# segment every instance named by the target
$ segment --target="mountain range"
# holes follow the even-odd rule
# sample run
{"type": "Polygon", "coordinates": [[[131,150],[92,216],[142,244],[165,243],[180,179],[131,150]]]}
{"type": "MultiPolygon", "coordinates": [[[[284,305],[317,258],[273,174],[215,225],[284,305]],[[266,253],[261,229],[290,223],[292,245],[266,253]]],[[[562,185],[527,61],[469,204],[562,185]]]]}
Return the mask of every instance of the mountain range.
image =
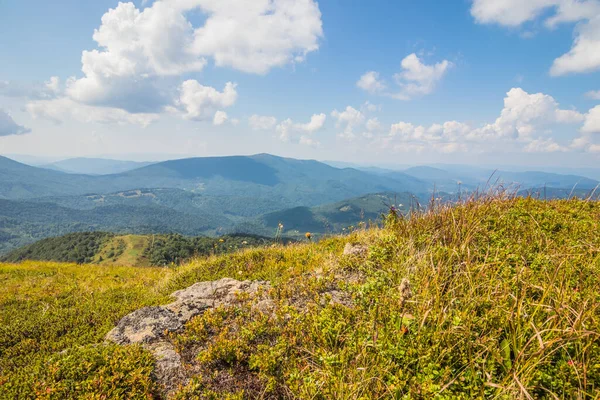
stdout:
{"type": "Polygon", "coordinates": [[[481,168],[418,166],[399,171],[377,168],[360,169],[346,167],[338,168],[313,160],[300,160],[264,154],[250,156],[208,157],[173,160],[150,164],[98,159],[75,159],[54,163],[43,168],[28,165],[0,156],[0,254],[42,238],[74,232],[101,231],[120,233],[177,233],[190,236],[223,234],[235,232],[272,236],[282,222],[285,236],[302,236],[306,230],[316,234],[335,233],[358,223],[377,220],[392,204],[406,212],[417,203],[426,204],[432,193],[450,200],[460,193],[501,186],[524,194],[535,192],[550,197],[587,196],[600,182],[583,176],[538,172],[493,171],[481,168]],[[120,169],[119,173],[102,173],[120,169]]]}

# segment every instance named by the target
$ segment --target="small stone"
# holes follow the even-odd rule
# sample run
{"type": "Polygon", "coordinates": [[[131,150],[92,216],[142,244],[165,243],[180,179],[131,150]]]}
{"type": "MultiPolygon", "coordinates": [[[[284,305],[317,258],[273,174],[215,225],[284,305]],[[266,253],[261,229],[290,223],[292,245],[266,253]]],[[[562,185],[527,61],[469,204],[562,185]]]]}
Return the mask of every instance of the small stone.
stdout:
{"type": "Polygon", "coordinates": [[[344,248],[343,255],[346,256],[361,256],[361,257],[366,255],[368,251],[368,247],[363,245],[348,243],[347,243],[344,248]]]}

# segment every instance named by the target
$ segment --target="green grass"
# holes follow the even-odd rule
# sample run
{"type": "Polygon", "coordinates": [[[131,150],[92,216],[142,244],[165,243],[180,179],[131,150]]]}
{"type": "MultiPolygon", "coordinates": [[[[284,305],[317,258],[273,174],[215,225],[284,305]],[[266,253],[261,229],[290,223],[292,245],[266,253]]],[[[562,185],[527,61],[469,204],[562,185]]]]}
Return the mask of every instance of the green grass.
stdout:
{"type": "Polygon", "coordinates": [[[103,336],[122,316],[143,305],[167,302],[168,293],[200,281],[227,277],[271,280],[275,312],[263,315],[249,303],[213,310],[191,320],[184,332],[170,337],[189,367],[193,379],[174,396],[181,399],[262,398],[341,399],[598,398],[600,394],[600,203],[577,200],[543,202],[530,199],[503,199],[497,198],[438,208],[405,219],[390,213],[384,228],[359,230],[346,237],[335,237],[318,242],[241,251],[237,253],[196,260],[176,269],[147,269],[38,263],[0,266],[0,383],[0,398],[152,398],[158,395],[151,376],[152,360],[144,350],[100,345],[103,336]],[[341,256],[346,242],[360,243],[370,247],[367,258],[341,256]],[[345,293],[349,301],[339,304],[331,303],[332,290],[345,293]]]}

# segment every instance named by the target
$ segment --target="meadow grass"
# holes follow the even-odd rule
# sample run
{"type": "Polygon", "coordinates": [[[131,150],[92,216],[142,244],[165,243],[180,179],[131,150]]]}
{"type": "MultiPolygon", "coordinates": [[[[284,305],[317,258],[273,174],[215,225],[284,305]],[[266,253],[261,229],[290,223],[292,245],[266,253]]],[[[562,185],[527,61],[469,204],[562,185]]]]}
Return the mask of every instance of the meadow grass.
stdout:
{"type": "Polygon", "coordinates": [[[357,230],[347,236],[324,239],[319,242],[247,250],[228,255],[198,259],[176,269],[88,266],[30,262],[17,265],[0,265],[0,398],[156,398],[160,394],[152,378],[153,359],[141,348],[102,345],[102,337],[123,316],[141,306],[168,302],[168,294],[199,281],[227,278],[268,280],[272,283],[273,312],[259,312],[250,301],[234,306],[214,309],[190,321],[183,332],[169,336],[184,360],[192,379],[173,396],[180,399],[265,398],[337,399],[600,398],[600,203],[581,200],[543,201],[531,199],[490,197],[453,206],[433,206],[427,211],[406,217],[390,211],[383,226],[357,230]],[[369,246],[367,256],[342,256],[346,242],[369,246]]]}

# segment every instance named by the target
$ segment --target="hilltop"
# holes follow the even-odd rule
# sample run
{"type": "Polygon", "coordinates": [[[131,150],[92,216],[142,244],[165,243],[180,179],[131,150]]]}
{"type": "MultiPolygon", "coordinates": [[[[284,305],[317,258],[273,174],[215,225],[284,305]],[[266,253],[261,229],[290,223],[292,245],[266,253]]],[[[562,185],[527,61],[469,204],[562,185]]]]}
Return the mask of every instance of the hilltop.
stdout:
{"type": "Polygon", "coordinates": [[[440,206],[406,217],[390,212],[383,227],[359,228],[347,236],[333,237],[317,242],[244,250],[231,254],[200,258],[178,268],[146,268],[30,262],[0,265],[0,276],[4,289],[0,294],[0,398],[161,398],[168,388],[173,399],[313,398],[503,398],[597,398],[600,394],[600,203],[591,201],[486,198],[451,206],[440,206]],[[172,308],[177,307],[188,322],[169,325],[164,331],[152,333],[142,345],[120,345],[123,330],[135,315],[164,315],[167,322],[172,308]],[[191,294],[203,287],[225,283],[248,290],[244,296],[229,296],[191,311],[191,294]],[[154,374],[167,362],[177,367],[175,375],[154,374]]]}

